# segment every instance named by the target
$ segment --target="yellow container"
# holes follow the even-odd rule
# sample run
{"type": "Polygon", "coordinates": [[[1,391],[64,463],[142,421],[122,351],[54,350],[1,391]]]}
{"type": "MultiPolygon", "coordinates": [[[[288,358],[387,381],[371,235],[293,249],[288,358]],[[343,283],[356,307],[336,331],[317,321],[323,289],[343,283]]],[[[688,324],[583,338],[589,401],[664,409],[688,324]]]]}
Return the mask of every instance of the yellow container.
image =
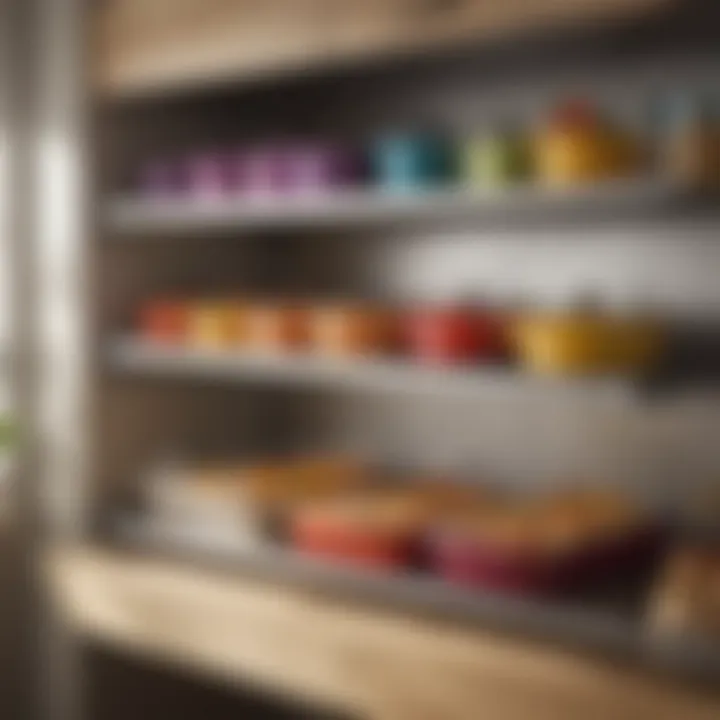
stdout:
{"type": "Polygon", "coordinates": [[[664,351],[667,339],[665,331],[660,324],[649,319],[641,318],[627,318],[622,321],[618,322],[615,331],[614,348],[615,361],[619,370],[629,372],[647,370],[657,364],[664,351]]]}
{"type": "Polygon", "coordinates": [[[540,182],[553,186],[563,186],[602,181],[627,175],[633,172],[637,166],[636,153],[628,139],[611,128],[549,128],[540,133],[534,143],[535,166],[540,182]]]}
{"type": "Polygon", "coordinates": [[[608,324],[600,318],[572,314],[574,315],[542,315],[518,319],[515,326],[513,334],[519,356],[527,368],[536,372],[547,374],[562,374],[606,372],[611,364],[609,350],[610,344],[610,334],[608,324]]]}
{"type": "Polygon", "coordinates": [[[517,319],[513,332],[513,337],[518,355],[525,366],[535,372],[555,375],[576,374],[632,373],[649,369],[658,360],[663,348],[663,334],[659,326],[646,320],[608,317],[590,313],[575,313],[539,315],[517,319]]]}

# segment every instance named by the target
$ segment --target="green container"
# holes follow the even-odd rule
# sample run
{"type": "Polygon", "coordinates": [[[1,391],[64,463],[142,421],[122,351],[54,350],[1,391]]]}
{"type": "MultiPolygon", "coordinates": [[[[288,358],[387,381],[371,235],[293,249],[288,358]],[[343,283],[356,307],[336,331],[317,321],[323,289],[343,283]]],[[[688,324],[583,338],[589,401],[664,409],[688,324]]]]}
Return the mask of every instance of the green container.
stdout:
{"type": "Polygon", "coordinates": [[[473,187],[496,188],[527,180],[530,174],[530,154],[528,140],[518,133],[506,131],[494,133],[468,139],[464,144],[461,154],[462,175],[467,184],[473,187]]]}

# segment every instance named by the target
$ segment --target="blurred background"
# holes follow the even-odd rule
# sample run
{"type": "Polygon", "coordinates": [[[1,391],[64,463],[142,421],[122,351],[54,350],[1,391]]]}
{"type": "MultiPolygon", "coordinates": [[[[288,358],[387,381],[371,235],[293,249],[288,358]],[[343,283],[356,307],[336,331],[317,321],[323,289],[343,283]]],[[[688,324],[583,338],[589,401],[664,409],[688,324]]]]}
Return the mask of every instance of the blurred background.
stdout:
{"type": "Polygon", "coordinates": [[[720,267],[720,6],[709,0],[29,0],[0,7],[0,481],[3,593],[0,633],[6,675],[0,710],[13,719],[111,720],[122,718],[346,718],[394,720],[545,717],[714,718],[720,716],[720,267]]]}

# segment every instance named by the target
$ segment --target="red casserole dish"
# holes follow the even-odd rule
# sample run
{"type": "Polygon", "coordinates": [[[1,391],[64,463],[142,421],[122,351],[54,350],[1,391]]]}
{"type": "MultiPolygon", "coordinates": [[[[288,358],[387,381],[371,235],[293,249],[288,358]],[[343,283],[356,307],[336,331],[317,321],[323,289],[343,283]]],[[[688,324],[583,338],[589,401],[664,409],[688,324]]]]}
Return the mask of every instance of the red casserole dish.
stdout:
{"type": "Polygon", "coordinates": [[[322,502],[311,503],[295,510],[290,520],[290,534],[295,549],[354,565],[387,570],[417,566],[422,559],[427,528],[431,519],[451,508],[466,504],[474,493],[461,487],[430,484],[391,490],[377,490],[322,502]]]}
{"type": "Polygon", "coordinates": [[[554,594],[573,590],[608,578],[628,575],[631,571],[645,567],[656,557],[661,546],[662,533],[659,529],[648,527],[615,541],[584,548],[564,555],[543,557],[531,554],[512,553],[480,544],[467,537],[445,533],[435,534],[428,543],[428,557],[431,568],[440,576],[453,583],[496,590],[532,594],[554,594]]]}
{"type": "Polygon", "coordinates": [[[578,589],[610,578],[621,577],[648,566],[658,555],[664,535],[660,527],[646,518],[618,518],[617,524],[608,517],[605,523],[599,516],[596,521],[579,511],[570,521],[549,507],[546,515],[514,515],[487,518],[485,528],[481,518],[470,527],[461,523],[455,527],[438,528],[431,533],[427,541],[428,563],[433,571],[450,582],[500,591],[527,594],[555,594],[578,589]]]}
{"type": "Polygon", "coordinates": [[[316,520],[312,521],[302,520],[293,525],[292,536],[294,547],[304,552],[349,564],[371,568],[389,570],[407,567],[414,565],[418,554],[419,545],[416,533],[391,532],[347,527],[342,528],[331,524],[324,525],[316,520]]]}
{"type": "Polygon", "coordinates": [[[291,521],[291,537],[295,548],[310,554],[361,566],[385,570],[406,567],[415,563],[421,533],[415,509],[403,499],[369,495],[361,497],[345,498],[341,501],[313,504],[297,511],[291,521]]]}

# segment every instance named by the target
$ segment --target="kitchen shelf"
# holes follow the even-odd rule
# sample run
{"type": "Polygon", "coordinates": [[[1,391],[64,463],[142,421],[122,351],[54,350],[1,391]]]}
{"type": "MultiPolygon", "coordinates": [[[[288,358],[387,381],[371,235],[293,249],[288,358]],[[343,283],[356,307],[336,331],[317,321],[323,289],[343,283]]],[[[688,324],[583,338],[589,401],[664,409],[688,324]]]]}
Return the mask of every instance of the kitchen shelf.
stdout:
{"type": "Polygon", "coordinates": [[[476,223],[521,221],[546,216],[555,219],[586,217],[589,212],[594,219],[630,214],[652,214],[686,210],[702,202],[704,198],[675,181],[655,178],[641,178],[566,188],[547,189],[533,185],[485,191],[457,188],[409,192],[351,191],[322,195],[261,200],[222,199],[212,200],[165,200],[120,196],[110,201],[106,220],[113,231],[128,236],[145,236],[154,234],[183,235],[213,232],[218,233],[275,231],[305,229],[460,221],[476,223]]]}
{"type": "Polygon", "coordinates": [[[243,351],[200,350],[171,347],[131,338],[117,340],[109,347],[109,362],[113,369],[133,373],[224,381],[252,382],[320,388],[329,387],[361,392],[374,391],[472,399],[485,396],[494,389],[520,385],[524,387],[570,387],[580,389],[602,389],[620,391],[630,386],[624,378],[610,377],[584,378],[553,378],[533,375],[509,366],[486,365],[439,368],[424,366],[401,360],[345,360],[325,358],[310,354],[291,354],[285,355],[243,351]]]}
{"type": "Polygon", "coordinates": [[[657,668],[703,681],[716,680],[720,675],[720,649],[717,645],[688,638],[655,636],[649,633],[644,620],[645,606],[650,579],[645,577],[620,585],[612,591],[565,598],[533,598],[460,587],[418,572],[392,575],[354,568],[316,558],[267,542],[251,544],[218,533],[196,532],[142,515],[124,515],[111,527],[110,542],[142,553],[163,554],[207,565],[222,567],[274,582],[282,582],[337,596],[478,626],[487,626],[562,643],[574,648],[601,652],[626,661],[657,668]]]}

